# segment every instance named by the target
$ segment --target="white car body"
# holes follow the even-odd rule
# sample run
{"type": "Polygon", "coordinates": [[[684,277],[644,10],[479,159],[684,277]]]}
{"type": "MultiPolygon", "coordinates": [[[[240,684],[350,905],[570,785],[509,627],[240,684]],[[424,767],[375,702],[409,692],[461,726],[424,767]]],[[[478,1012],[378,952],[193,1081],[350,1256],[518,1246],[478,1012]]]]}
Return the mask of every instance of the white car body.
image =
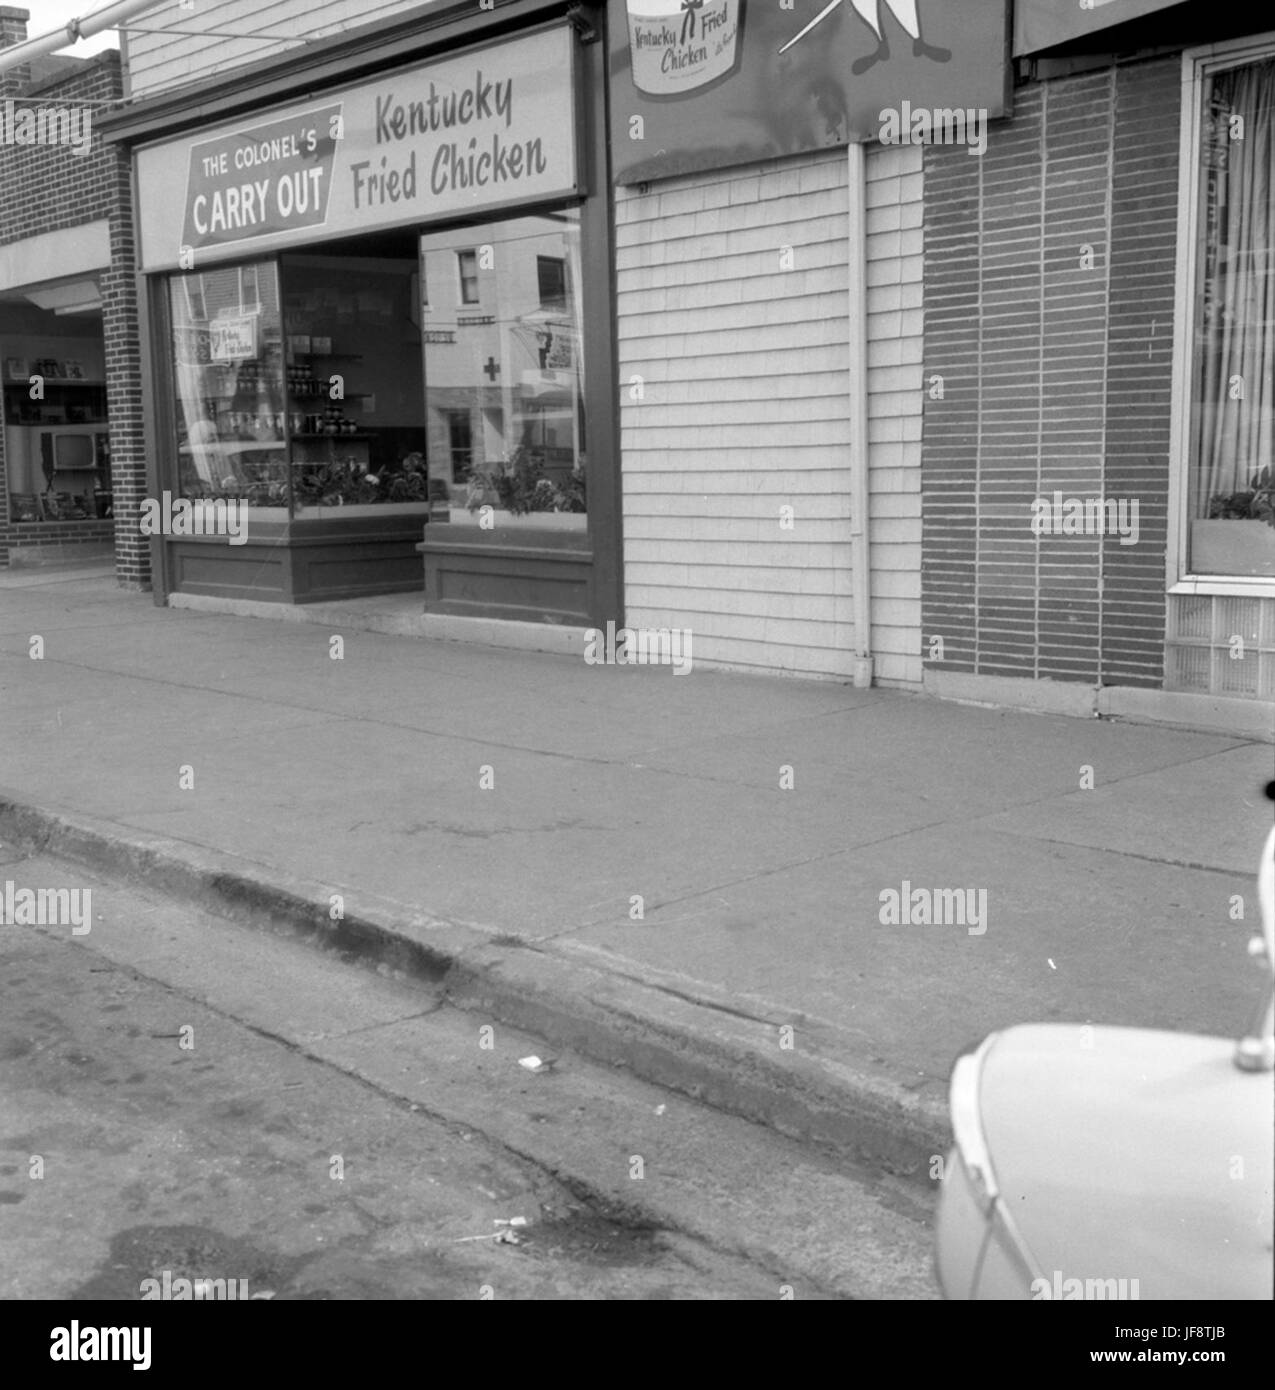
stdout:
{"type": "Polygon", "coordinates": [[[1270,988],[1275,970],[1275,835],[1271,829],[1258,873],[1263,935],[1253,944],[1270,968],[1264,1001],[1247,1036],[1240,1040],[1141,1029],[1056,1024],[1016,1026],[991,1035],[956,1062],[949,1090],[955,1145],[947,1161],[936,1226],[938,1276],[945,1295],[954,1299],[1270,1299],[1275,1296],[1273,1218],[1275,1187],[1275,1061],[1270,988]]]}

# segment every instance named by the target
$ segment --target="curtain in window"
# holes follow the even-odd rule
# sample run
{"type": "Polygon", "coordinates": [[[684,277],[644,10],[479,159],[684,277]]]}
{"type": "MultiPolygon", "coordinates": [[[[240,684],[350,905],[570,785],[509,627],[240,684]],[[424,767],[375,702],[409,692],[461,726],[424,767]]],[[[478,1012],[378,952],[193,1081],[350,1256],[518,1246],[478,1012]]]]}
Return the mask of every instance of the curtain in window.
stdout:
{"type": "Polygon", "coordinates": [[[1197,313],[1197,379],[1192,516],[1208,518],[1211,499],[1246,490],[1255,472],[1272,464],[1272,438],[1275,427],[1275,83],[1275,59],[1227,70],[1214,75],[1205,113],[1203,163],[1200,300],[1197,313]]]}

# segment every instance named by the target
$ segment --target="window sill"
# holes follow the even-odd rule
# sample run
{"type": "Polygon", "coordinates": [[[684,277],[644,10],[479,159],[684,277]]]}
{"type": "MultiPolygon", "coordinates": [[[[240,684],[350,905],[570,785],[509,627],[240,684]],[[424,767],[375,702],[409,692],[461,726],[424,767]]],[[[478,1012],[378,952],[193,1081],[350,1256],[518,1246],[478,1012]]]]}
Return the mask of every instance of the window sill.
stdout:
{"type": "Polygon", "coordinates": [[[1275,576],[1234,578],[1233,577],[1201,575],[1184,577],[1167,589],[1169,594],[1234,596],[1241,597],[1275,597],[1275,576]]]}

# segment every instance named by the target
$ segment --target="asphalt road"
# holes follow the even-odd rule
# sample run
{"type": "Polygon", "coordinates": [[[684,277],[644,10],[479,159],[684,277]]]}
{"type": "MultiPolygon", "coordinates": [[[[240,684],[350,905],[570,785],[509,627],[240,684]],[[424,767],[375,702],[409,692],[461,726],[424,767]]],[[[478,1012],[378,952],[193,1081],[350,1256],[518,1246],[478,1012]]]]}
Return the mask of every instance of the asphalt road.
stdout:
{"type": "Polygon", "coordinates": [[[68,926],[0,925],[0,1283],[0,1299],[135,1299],[183,1279],[233,1280],[237,1296],[282,1299],[755,1299],[851,1297],[933,1298],[926,1197],[851,1171],[770,1132],[566,1054],[535,1074],[518,1059],[546,1053],[543,1043],[452,1007],[427,991],[244,925],[209,917],[54,859],[23,859],[0,848],[0,881],[93,889],[92,931],[75,937],[68,926]]]}

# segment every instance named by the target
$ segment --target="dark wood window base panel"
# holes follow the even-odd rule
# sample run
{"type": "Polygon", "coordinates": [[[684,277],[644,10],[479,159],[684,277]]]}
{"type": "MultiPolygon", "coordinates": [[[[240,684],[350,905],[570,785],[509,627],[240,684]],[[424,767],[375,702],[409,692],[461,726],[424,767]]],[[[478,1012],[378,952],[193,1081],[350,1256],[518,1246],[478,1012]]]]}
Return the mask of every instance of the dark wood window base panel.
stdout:
{"type": "Polygon", "coordinates": [[[172,591],[257,601],[296,604],[327,602],[422,590],[422,577],[417,547],[422,520],[419,516],[377,518],[374,526],[364,522],[342,524],[339,520],[256,526],[257,537],[232,547],[225,538],[186,538],[167,541],[172,591]]]}
{"type": "Polygon", "coordinates": [[[500,549],[488,544],[453,543],[427,540],[416,547],[424,557],[425,612],[571,625],[589,625],[593,606],[593,552],[562,547],[540,549],[529,547],[500,549]]]}

